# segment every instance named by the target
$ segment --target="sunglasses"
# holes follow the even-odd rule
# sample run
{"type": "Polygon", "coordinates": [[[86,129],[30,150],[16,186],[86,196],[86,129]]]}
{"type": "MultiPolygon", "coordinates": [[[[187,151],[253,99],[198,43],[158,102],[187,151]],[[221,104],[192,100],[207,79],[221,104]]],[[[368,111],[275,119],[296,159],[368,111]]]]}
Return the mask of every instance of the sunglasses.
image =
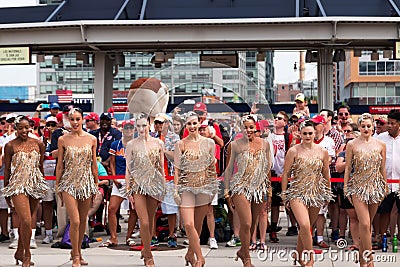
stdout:
{"type": "Polygon", "coordinates": [[[290,122],[294,124],[299,122],[297,121],[299,120],[290,120],[290,122]]]}
{"type": "Polygon", "coordinates": [[[95,120],[86,120],[86,124],[87,123],[95,120]]]}
{"type": "Polygon", "coordinates": [[[123,129],[130,130],[134,129],[134,126],[132,125],[125,125],[123,128],[123,129]]]}
{"type": "Polygon", "coordinates": [[[347,112],[343,112],[345,113],[341,112],[337,114],[340,116],[347,116],[350,114],[347,112]]]}
{"type": "Polygon", "coordinates": [[[282,117],[275,116],[274,119],[280,120],[284,120],[284,118],[282,117]]]}
{"type": "Polygon", "coordinates": [[[370,125],[361,125],[361,128],[371,128],[374,126],[370,125]]]}
{"type": "Polygon", "coordinates": [[[344,133],[351,133],[353,131],[349,130],[343,130],[344,133]]]}
{"type": "Polygon", "coordinates": [[[155,124],[163,124],[165,122],[158,121],[154,121],[155,124]]]}
{"type": "Polygon", "coordinates": [[[1,121],[1,125],[5,125],[7,123],[5,121],[1,121]]]}
{"type": "Polygon", "coordinates": [[[197,115],[201,115],[200,116],[205,114],[205,112],[197,110],[193,112],[195,112],[197,115]]]}
{"type": "Polygon", "coordinates": [[[381,126],[385,125],[385,123],[380,121],[376,121],[377,126],[378,125],[382,125],[381,126]]]}
{"type": "Polygon", "coordinates": [[[46,127],[56,127],[57,124],[54,122],[49,122],[51,123],[46,123],[46,127]]]}
{"type": "Polygon", "coordinates": [[[314,134],[314,132],[303,132],[302,134],[305,136],[310,135],[310,136],[314,134]]]}
{"type": "MultiPolygon", "coordinates": [[[[46,127],[44,126],[39,126],[39,129],[42,130],[46,127]]],[[[46,124],[46,126],[47,126],[47,125],[46,124]]]]}

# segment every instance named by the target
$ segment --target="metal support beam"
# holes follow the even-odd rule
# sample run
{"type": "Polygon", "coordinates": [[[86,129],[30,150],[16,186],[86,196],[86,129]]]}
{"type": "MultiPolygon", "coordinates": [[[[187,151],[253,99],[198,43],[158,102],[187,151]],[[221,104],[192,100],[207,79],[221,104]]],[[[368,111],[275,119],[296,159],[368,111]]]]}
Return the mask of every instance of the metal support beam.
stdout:
{"type": "Polygon", "coordinates": [[[144,18],[144,17],[147,5],[147,0],[143,0],[142,5],[140,16],[140,18],[138,19],[143,20],[144,18]]]}
{"type": "Polygon", "coordinates": [[[130,1],[131,0],[125,0],[125,1],[119,10],[114,18],[114,20],[118,20],[121,14],[126,7],[127,5],[130,1]]]}
{"type": "Polygon", "coordinates": [[[294,0],[296,1],[295,6],[296,13],[295,16],[298,17],[300,16],[300,0],[294,0]]]}
{"type": "Polygon", "coordinates": [[[396,12],[399,17],[400,15],[400,11],[396,4],[393,0],[388,0],[389,2],[396,12]]]}
{"type": "Polygon", "coordinates": [[[318,68],[318,108],[319,110],[323,108],[331,110],[334,110],[333,87],[333,69],[332,54],[333,50],[330,48],[319,49],[318,68]]]}
{"type": "Polygon", "coordinates": [[[321,12],[324,18],[325,17],[327,16],[323,6],[320,0],[316,0],[318,6],[320,11],[321,11],[321,12]]]}
{"type": "Polygon", "coordinates": [[[108,55],[104,52],[95,52],[95,67],[94,90],[94,112],[100,114],[107,111],[112,105],[113,80],[113,65],[111,60],[108,55]]]}
{"type": "Polygon", "coordinates": [[[64,0],[63,2],[59,4],[59,5],[50,15],[45,21],[45,22],[49,22],[64,6],[68,1],[69,0],[64,0]]]}

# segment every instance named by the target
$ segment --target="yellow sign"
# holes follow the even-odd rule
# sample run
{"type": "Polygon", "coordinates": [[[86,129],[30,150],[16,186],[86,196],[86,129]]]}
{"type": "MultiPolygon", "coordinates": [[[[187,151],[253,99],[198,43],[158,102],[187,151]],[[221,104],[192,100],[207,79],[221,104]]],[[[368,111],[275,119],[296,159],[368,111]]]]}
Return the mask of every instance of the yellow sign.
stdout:
{"type": "Polygon", "coordinates": [[[0,65],[5,65],[26,64],[30,64],[31,62],[31,57],[30,48],[28,47],[0,47],[0,65]]]}
{"type": "Polygon", "coordinates": [[[394,55],[394,59],[400,59],[400,41],[396,41],[395,44],[395,48],[394,53],[395,51],[394,55]]]}

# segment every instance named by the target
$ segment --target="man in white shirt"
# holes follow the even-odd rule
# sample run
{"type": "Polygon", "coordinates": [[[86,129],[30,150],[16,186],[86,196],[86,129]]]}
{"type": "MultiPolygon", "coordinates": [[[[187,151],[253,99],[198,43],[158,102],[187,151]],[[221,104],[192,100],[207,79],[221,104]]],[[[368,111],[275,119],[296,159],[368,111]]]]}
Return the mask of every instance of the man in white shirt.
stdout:
{"type": "MultiPolygon", "coordinates": [[[[315,131],[316,131],[314,143],[318,144],[327,150],[329,155],[332,159],[336,156],[335,147],[335,142],[331,137],[324,135],[325,124],[327,123],[326,118],[320,115],[317,115],[310,120],[315,124],[315,131]]],[[[324,242],[323,238],[323,234],[325,223],[325,215],[327,212],[327,206],[325,207],[321,207],[318,217],[316,221],[316,227],[317,231],[316,236],[316,244],[321,248],[328,248],[329,246],[324,242]]]]}
{"type": "MultiPolygon", "coordinates": [[[[384,132],[378,135],[376,138],[386,143],[386,169],[387,179],[400,179],[400,164],[396,163],[400,157],[400,111],[395,110],[391,110],[388,115],[387,132],[384,132]]],[[[389,187],[390,193],[381,203],[378,209],[380,225],[379,226],[379,232],[381,236],[387,231],[390,220],[390,215],[393,208],[394,203],[396,202],[399,215],[400,213],[400,199],[395,192],[399,191],[399,183],[389,183],[389,187]]],[[[397,216],[397,225],[400,226],[400,216],[397,216]]]]}

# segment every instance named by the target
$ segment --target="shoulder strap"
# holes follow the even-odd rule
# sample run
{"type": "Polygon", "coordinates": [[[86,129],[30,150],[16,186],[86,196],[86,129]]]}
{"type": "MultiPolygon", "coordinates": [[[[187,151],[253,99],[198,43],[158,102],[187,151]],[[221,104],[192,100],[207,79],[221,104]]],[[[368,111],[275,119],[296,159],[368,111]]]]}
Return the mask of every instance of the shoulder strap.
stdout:
{"type": "Polygon", "coordinates": [[[289,144],[290,140],[289,141],[290,137],[290,133],[287,131],[286,130],[284,135],[285,147],[285,153],[289,150],[290,146],[290,142],[289,144]]]}

